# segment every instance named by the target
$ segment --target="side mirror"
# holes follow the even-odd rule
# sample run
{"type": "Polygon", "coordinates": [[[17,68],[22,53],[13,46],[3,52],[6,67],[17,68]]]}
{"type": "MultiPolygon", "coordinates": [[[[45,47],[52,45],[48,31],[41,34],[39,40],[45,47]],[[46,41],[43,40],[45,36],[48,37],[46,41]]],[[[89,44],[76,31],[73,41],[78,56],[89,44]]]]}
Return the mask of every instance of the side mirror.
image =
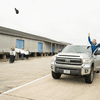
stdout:
{"type": "Polygon", "coordinates": [[[61,52],[62,50],[60,48],[58,52],[61,52]]]}
{"type": "Polygon", "coordinates": [[[100,55],[100,50],[98,50],[93,54],[96,55],[100,55]]]}

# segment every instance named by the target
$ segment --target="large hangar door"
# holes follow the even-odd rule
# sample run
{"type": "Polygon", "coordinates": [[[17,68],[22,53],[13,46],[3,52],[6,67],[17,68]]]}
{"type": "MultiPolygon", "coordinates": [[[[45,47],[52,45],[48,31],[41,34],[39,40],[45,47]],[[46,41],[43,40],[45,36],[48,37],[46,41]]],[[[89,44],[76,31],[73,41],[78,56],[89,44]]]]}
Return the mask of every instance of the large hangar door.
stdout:
{"type": "Polygon", "coordinates": [[[38,52],[43,52],[43,43],[38,42],[38,52]]]}
{"type": "Polygon", "coordinates": [[[24,40],[18,40],[17,38],[16,43],[17,48],[22,49],[24,46],[24,40]]]}

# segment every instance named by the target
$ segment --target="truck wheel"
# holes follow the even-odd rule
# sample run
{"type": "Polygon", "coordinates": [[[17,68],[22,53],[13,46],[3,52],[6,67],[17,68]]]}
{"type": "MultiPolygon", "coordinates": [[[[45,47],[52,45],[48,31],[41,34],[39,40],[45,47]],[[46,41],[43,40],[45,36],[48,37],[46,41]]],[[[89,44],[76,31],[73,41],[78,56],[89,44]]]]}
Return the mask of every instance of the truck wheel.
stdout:
{"type": "Polygon", "coordinates": [[[85,82],[91,84],[93,82],[94,74],[94,68],[92,66],[90,74],[85,76],[85,82]]]}
{"type": "Polygon", "coordinates": [[[60,75],[62,74],[56,73],[52,71],[52,76],[54,79],[58,79],[62,76],[60,75]]]}

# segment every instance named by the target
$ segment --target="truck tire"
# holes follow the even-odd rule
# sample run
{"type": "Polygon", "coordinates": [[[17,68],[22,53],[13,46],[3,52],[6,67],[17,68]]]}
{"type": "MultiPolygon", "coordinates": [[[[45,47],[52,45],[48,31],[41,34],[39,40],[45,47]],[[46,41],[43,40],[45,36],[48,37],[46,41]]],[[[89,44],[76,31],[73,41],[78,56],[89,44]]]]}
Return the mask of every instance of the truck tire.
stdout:
{"type": "Polygon", "coordinates": [[[94,74],[94,69],[95,68],[91,67],[91,71],[90,74],[85,76],[85,82],[91,84],[93,82],[94,74]]]}
{"type": "Polygon", "coordinates": [[[60,75],[62,74],[56,73],[52,71],[52,76],[54,79],[58,79],[62,76],[60,75]]]}

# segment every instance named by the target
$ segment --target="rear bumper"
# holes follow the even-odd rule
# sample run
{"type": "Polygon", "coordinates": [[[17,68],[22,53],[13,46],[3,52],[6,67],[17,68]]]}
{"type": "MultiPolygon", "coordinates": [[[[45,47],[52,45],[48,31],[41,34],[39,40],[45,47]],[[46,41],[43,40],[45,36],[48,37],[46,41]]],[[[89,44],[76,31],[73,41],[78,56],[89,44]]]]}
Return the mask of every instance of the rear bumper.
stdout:
{"type": "Polygon", "coordinates": [[[85,67],[79,66],[73,66],[67,65],[69,66],[65,66],[61,65],[63,66],[59,65],[51,65],[51,70],[56,73],[64,74],[73,75],[77,75],[81,76],[90,74],[91,68],[89,67],[83,68],[85,67]],[[70,70],[70,73],[64,73],[64,70],[70,70]]]}

